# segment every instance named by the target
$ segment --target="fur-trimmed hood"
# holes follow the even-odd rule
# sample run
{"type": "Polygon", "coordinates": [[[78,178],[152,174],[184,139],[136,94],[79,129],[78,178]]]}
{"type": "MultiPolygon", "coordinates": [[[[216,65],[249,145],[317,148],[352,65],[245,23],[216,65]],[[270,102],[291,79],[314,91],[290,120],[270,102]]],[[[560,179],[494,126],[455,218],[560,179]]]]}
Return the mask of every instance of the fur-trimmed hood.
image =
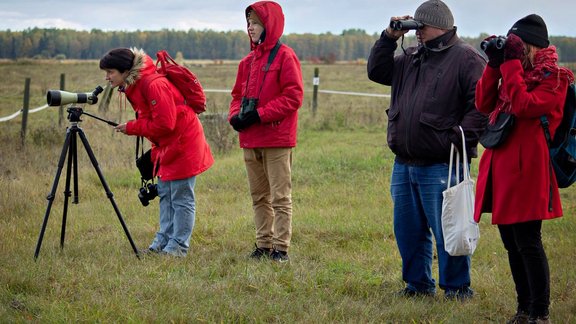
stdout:
{"type": "Polygon", "coordinates": [[[271,50],[276,44],[283,34],[285,21],[284,15],[281,7],[278,3],[271,1],[258,1],[249,6],[245,10],[245,15],[246,17],[251,10],[254,10],[262,22],[263,23],[264,31],[266,36],[264,42],[260,45],[256,45],[250,39],[251,49],[255,49],[257,46],[261,46],[266,50],[271,50]]]}
{"type": "Polygon", "coordinates": [[[128,75],[125,81],[127,87],[129,87],[136,83],[136,81],[146,75],[153,74],[156,68],[154,63],[151,57],[145,53],[144,49],[130,48],[134,54],[133,66],[129,71],[128,75]]]}

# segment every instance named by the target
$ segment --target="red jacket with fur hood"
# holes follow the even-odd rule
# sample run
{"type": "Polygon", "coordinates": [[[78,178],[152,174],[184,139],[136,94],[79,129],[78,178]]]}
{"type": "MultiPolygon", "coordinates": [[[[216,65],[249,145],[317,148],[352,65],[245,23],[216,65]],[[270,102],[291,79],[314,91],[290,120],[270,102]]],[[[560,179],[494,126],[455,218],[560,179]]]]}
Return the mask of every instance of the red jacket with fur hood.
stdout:
{"type": "Polygon", "coordinates": [[[155,73],[156,67],[152,59],[142,51],[133,49],[135,56],[133,68],[129,72],[126,82],[125,94],[137,114],[137,119],[127,122],[126,129],[126,134],[146,137],[152,144],[152,160],[160,163],[155,173],[164,181],[180,180],[198,175],[211,167],[214,161],[210,148],[205,138],[203,128],[197,116],[191,108],[185,105],[183,97],[174,85],[173,85],[164,77],[155,78],[144,88],[146,82],[142,82],[142,78],[148,77],[155,73]]]}
{"type": "Polygon", "coordinates": [[[240,108],[243,97],[252,98],[258,98],[257,109],[261,122],[254,124],[243,130],[239,134],[240,148],[286,147],[295,147],[297,139],[297,110],[301,107],[303,99],[303,83],[300,63],[298,58],[292,49],[283,43],[268,71],[264,72],[270,52],[282,35],[284,27],[284,16],[281,8],[277,3],[270,1],[261,1],[253,4],[246,9],[246,13],[254,9],[264,26],[265,38],[263,42],[258,44],[251,43],[251,51],[239,64],[236,81],[232,91],[232,100],[230,106],[229,119],[240,112],[240,108]]]}

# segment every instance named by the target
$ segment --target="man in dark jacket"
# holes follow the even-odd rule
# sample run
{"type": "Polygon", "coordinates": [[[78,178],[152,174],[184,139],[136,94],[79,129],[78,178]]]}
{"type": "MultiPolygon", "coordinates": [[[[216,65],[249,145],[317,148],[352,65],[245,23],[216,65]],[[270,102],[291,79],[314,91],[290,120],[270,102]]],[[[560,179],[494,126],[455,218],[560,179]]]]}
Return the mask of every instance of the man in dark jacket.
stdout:
{"type": "MultiPolygon", "coordinates": [[[[388,145],[396,156],[391,179],[391,193],[394,205],[394,232],[403,263],[402,272],[406,287],[398,293],[404,296],[433,295],[437,289],[431,272],[433,256],[432,234],[435,238],[439,267],[439,285],[447,298],[467,299],[474,295],[470,286],[470,256],[450,256],[445,250],[441,223],[442,193],[447,187],[449,155],[452,143],[461,148],[462,142],[459,127],[464,130],[468,157],[476,157],[478,139],[488,119],[474,108],[475,83],[481,76],[486,61],[476,50],[458,38],[452,14],[446,4],[438,0],[429,0],[420,5],[415,12],[417,46],[404,49],[396,57],[397,40],[410,30],[394,30],[389,25],[372,48],[367,67],[369,80],[391,86],[391,104],[388,112],[388,145]]],[[[409,16],[392,17],[391,21],[413,19],[409,16]]]]}

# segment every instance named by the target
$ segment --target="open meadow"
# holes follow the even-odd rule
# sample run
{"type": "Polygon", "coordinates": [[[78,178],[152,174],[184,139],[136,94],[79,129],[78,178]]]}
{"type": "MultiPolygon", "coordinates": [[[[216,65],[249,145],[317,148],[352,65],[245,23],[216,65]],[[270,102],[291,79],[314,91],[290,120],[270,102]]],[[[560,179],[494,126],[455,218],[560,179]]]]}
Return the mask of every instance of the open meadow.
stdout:
{"type": "MultiPolygon", "coordinates": [[[[388,93],[389,89],[367,80],[365,64],[303,65],[306,94],[300,113],[298,145],[293,152],[293,237],[289,265],[247,260],[255,239],[251,204],[242,156],[233,130],[218,116],[228,112],[229,92],[207,91],[208,111],[202,119],[216,158],[215,166],[198,177],[196,185],[197,213],[190,253],[185,259],[144,255],[138,260],[83,146],[78,142],[78,204],[68,204],[64,249],[60,248],[66,172],[62,173],[37,261],[33,258],[47,207],[47,195],[52,188],[69,120],[59,120],[58,106],[29,114],[25,140],[20,140],[22,115],[0,124],[0,323],[114,322],[119,323],[215,323],[503,323],[516,311],[515,295],[506,255],[495,226],[491,225],[489,214],[482,217],[480,243],[472,259],[472,286],[477,296],[468,302],[445,301],[440,293],[434,298],[406,299],[393,295],[403,287],[400,259],[392,230],[392,211],[389,184],[393,156],[386,146],[386,113],[388,98],[319,93],[317,114],[312,114],[313,69],[320,67],[320,89],[369,93],[388,93]]],[[[140,181],[134,162],[135,138],[115,133],[108,124],[85,115],[80,122],[136,247],[146,249],[158,226],[158,199],[143,207],[137,197],[140,181]]],[[[46,104],[46,90],[60,88],[60,74],[65,72],[67,92],[91,92],[97,84],[104,85],[104,75],[95,61],[53,62],[0,62],[0,119],[21,108],[25,77],[31,77],[31,109],[46,104]]],[[[576,186],[561,191],[565,217],[543,223],[543,238],[551,266],[551,320],[557,323],[576,323],[576,186]]],[[[230,90],[236,74],[236,64],[190,64],[206,90],[230,90]]],[[[97,105],[83,105],[84,111],[116,122],[134,118],[128,102],[114,93],[109,110],[99,110],[97,105]]],[[[476,177],[478,159],[473,160],[472,177],[476,177]]]]}

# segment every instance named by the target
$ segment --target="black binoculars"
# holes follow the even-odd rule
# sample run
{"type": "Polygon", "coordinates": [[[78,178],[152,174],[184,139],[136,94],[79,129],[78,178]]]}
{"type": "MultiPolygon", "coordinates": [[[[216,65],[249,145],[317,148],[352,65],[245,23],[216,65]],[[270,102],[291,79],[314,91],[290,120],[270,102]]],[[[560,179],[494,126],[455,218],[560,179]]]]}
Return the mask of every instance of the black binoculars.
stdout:
{"type": "Polygon", "coordinates": [[[251,98],[243,97],[242,99],[240,112],[239,115],[239,119],[243,119],[246,114],[251,111],[256,110],[256,107],[258,102],[258,98],[251,98]]]}
{"type": "Polygon", "coordinates": [[[397,31],[404,30],[416,30],[424,28],[424,24],[418,21],[411,19],[406,19],[404,20],[392,20],[390,23],[390,28],[397,31]]]}
{"type": "Polygon", "coordinates": [[[153,183],[148,183],[147,185],[140,188],[139,191],[138,197],[143,206],[147,206],[149,205],[149,201],[154,199],[154,198],[158,196],[157,185],[153,183]]]}
{"type": "Polygon", "coordinates": [[[506,41],[506,37],[504,36],[497,36],[499,37],[490,38],[492,39],[482,41],[480,45],[481,49],[485,52],[491,49],[491,48],[495,48],[496,50],[500,50],[504,48],[506,41]]]}

